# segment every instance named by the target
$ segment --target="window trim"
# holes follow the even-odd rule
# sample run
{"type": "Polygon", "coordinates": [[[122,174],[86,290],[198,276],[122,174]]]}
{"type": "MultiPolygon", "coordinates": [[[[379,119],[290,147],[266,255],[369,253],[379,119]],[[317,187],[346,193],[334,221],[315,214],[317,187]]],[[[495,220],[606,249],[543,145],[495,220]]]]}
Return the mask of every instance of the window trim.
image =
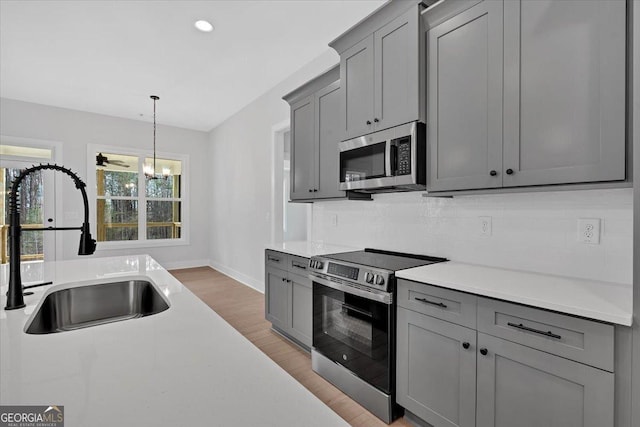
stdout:
{"type": "MultiPolygon", "coordinates": [[[[156,152],[156,158],[182,161],[181,190],[181,237],[177,239],[156,239],[148,240],[145,233],[139,233],[139,237],[144,239],[125,241],[106,241],[97,242],[96,252],[120,249],[149,248],[160,247],[183,246],[190,244],[190,231],[189,174],[189,155],[169,152],[156,152]]],[[[138,157],[139,165],[144,163],[144,158],[153,157],[152,151],[115,146],[92,144],[87,144],[87,190],[90,206],[90,221],[92,233],[97,237],[97,215],[96,211],[97,201],[96,162],[95,157],[98,152],[114,153],[138,157]]],[[[146,201],[153,200],[146,197],[144,187],[139,185],[137,198],[138,202],[138,216],[139,230],[143,228],[140,225],[144,224],[146,230],[146,201]],[[145,202],[144,206],[140,205],[143,199],[145,202]]],[[[139,183],[146,178],[142,174],[139,178],[139,183]]],[[[166,198],[162,198],[158,201],[166,201],[166,198]]],[[[139,169],[139,174],[143,171],[139,169]]]]}

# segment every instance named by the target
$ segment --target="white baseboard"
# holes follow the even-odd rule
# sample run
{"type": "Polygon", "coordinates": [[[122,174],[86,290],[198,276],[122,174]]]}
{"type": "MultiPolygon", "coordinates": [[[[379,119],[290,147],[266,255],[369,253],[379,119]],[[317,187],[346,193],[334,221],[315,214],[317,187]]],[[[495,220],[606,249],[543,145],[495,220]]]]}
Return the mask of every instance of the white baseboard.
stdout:
{"type": "Polygon", "coordinates": [[[259,292],[264,294],[264,284],[262,281],[256,280],[250,277],[245,274],[231,268],[223,265],[212,260],[209,265],[212,268],[228,276],[241,283],[254,289],[259,292]]]}
{"type": "Polygon", "coordinates": [[[167,270],[174,270],[190,268],[209,266],[211,261],[207,259],[202,259],[200,260],[193,260],[173,262],[167,262],[159,263],[167,270]]]}

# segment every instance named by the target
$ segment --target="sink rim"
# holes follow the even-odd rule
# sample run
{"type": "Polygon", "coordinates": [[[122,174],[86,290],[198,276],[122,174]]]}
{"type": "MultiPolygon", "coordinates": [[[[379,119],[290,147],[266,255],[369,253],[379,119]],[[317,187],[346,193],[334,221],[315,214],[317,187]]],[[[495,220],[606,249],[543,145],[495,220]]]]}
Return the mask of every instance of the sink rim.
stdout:
{"type": "MultiPolygon", "coordinates": [[[[26,322],[23,328],[23,332],[27,335],[56,335],[51,333],[45,334],[34,334],[27,332],[31,325],[35,319],[48,296],[56,292],[74,288],[87,287],[99,285],[105,285],[123,282],[134,281],[148,281],[163,301],[167,304],[168,308],[151,316],[142,316],[145,317],[154,317],[165,312],[170,310],[172,305],[171,302],[165,293],[151,277],[143,275],[122,275],[124,276],[111,277],[106,280],[100,279],[95,279],[73,282],[69,282],[51,285],[44,287],[44,291],[35,305],[26,322]]],[[[76,328],[72,331],[87,329],[93,329],[92,327],[76,328]]],[[[112,322],[106,322],[103,324],[114,323],[121,323],[117,321],[112,322]]]]}

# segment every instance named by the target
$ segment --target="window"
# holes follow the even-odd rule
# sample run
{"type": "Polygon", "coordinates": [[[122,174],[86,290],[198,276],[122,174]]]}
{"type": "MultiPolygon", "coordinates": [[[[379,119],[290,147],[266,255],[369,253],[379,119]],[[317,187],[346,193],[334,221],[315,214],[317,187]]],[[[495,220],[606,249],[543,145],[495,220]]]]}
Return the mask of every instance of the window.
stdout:
{"type": "Polygon", "coordinates": [[[186,185],[183,174],[187,161],[187,156],[163,154],[156,158],[156,178],[150,179],[145,176],[144,172],[149,166],[153,167],[153,158],[146,153],[136,153],[112,147],[102,147],[90,146],[89,151],[89,161],[95,171],[95,220],[96,240],[109,248],[121,246],[148,246],[186,244],[184,203],[186,185]],[[101,166],[97,160],[97,156],[101,156],[101,166]]]}

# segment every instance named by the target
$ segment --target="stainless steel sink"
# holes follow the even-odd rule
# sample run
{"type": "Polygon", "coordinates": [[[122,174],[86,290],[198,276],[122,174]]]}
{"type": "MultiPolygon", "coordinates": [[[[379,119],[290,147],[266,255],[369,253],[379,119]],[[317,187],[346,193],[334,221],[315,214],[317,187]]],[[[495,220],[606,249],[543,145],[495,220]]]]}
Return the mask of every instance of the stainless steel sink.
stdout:
{"type": "Polygon", "coordinates": [[[169,305],[166,301],[151,283],[143,280],[131,280],[125,281],[69,288],[53,292],[46,297],[26,331],[29,334],[46,334],[67,331],[157,314],[168,309],[169,305]]]}

